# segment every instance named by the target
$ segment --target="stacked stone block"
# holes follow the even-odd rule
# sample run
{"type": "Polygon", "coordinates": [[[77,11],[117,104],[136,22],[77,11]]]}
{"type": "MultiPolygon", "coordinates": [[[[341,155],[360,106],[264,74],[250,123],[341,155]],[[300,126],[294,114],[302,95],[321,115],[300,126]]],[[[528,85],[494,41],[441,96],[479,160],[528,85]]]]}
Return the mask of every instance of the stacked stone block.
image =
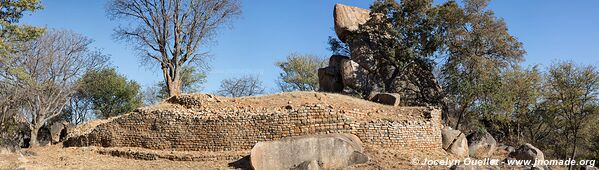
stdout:
{"type": "Polygon", "coordinates": [[[259,141],[275,140],[286,137],[313,134],[340,133],[348,133],[356,135],[367,145],[373,145],[409,151],[416,150],[441,149],[441,119],[439,110],[428,108],[405,108],[406,112],[415,113],[417,117],[403,121],[388,119],[357,120],[352,115],[361,114],[355,111],[351,114],[343,111],[334,110],[320,104],[308,104],[300,107],[283,111],[215,112],[199,112],[192,109],[167,109],[139,110],[120,117],[98,126],[88,134],[73,137],[64,142],[64,146],[138,147],[159,150],[192,151],[234,151],[249,150],[259,141]]]}

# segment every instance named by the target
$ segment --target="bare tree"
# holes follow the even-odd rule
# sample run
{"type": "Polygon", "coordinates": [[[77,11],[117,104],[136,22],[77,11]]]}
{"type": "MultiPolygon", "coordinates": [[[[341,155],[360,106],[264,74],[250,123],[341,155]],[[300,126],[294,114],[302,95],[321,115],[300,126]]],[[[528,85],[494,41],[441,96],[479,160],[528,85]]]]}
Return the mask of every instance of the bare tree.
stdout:
{"type": "Polygon", "coordinates": [[[67,120],[76,125],[78,125],[86,121],[90,120],[91,116],[92,116],[96,113],[93,109],[93,102],[87,98],[78,94],[74,94],[74,95],[70,97],[67,105],[64,111],[67,120]]]}
{"type": "Polygon", "coordinates": [[[259,80],[258,76],[247,75],[237,78],[231,78],[221,81],[220,89],[215,93],[222,96],[236,97],[247,96],[252,96],[261,94],[265,91],[261,81],[259,80]]]}
{"type": "Polygon", "coordinates": [[[205,44],[216,31],[220,27],[226,23],[235,16],[241,14],[239,0],[112,0],[108,5],[107,11],[113,19],[130,19],[136,26],[129,28],[119,28],[115,30],[117,38],[134,43],[139,51],[142,58],[146,61],[151,61],[156,62],[160,65],[167,88],[170,96],[179,95],[181,83],[180,72],[182,66],[188,63],[203,65],[206,54],[199,52],[199,48],[205,44]]]}
{"type": "Polygon", "coordinates": [[[6,82],[15,89],[19,99],[23,101],[23,105],[18,109],[23,118],[27,120],[28,126],[31,131],[31,146],[38,146],[37,134],[40,128],[49,120],[61,114],[63,110],[69,101],[69,98],[75,91],[76,80],[84,73],[91,69],[95,69],[104,66],[107,60],[107,56],[103,55],[98,51],[88,48],[92,40],[70,31],[61,31],[51,30],[38,39],[26,43],[26,50],[17,54],[12,60],[2,64],[9,64],[11,69],[4,69],[1,74],[6,82]]]}

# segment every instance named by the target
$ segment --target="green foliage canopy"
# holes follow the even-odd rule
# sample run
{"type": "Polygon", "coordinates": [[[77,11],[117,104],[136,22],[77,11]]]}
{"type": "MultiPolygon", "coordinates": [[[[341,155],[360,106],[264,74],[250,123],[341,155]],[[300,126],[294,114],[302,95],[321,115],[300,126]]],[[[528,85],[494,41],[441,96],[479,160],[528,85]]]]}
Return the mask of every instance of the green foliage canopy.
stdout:
{"type": "Polygon", "coordinates": [[[138,107],[141,106],[142,102],[140,87],[136,82],[127,79],[123,76],[118,74],[113,68],[108,68],[97,71],[93,70],[88,72],[83,76],[79,82],[80,86],[78,92],[81,96],[91,101],[92,101],[93,109],[97,111],[97,116],[103,118],[115,116],[129,112],[138,107]]]}
{"type": "Polygon", "coordinates": [[[322,59],[316,56],[307,54],[290,54],[287,58],[287,60],[278,62],[275,64],[283,71],[279,77],[278,83],[280,90],[284,92],[295,91],[314,91],[318,89],[318,69],[325,66],[326,62],[322,59]]]}
{"type": "Polygon", "coordinates": [[[27,25],[16,25],[26,12],[34,12],[43,8],[41,5],[40,0],[6,0],[0,2],[0,59],[1,59],[17,51],[19,43],[25,42],[36,38],[37,37],[41,36],[45,29],[31,26],[27,25]]]}

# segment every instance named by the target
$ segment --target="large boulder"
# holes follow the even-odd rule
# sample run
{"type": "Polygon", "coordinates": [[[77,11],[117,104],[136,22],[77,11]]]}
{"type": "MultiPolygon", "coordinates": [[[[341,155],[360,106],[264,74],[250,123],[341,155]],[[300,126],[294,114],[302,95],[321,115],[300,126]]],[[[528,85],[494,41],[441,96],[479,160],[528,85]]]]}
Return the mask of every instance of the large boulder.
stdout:
{"type": "Polygon", "coordinates": [[[328,67],[333,67],[333,68],[341,70],[342,64],[345,60],[350,60],[350,58],[346,56],[340,55],[332,55],[329,59],[328,67]]]}
{"type": "Polygon", "coordinates": [[[319,169],[342,169],[355,164],[367,163],[368,158],[363,152],[362,144],[357,136],[349,134],[325,134],[321,135],[311,135],[286,138],[275,141],[258,142],[251,150],[251,164],[254,169],[264,170],[293,169],[307,169],[301,167],[311,167],[309,169],[314,169],[314,162],[318,163],[319,169]]]}
{"type": "Polygon", "coordinates": [[[64,140],[65,139],[67,134],[68,128],[72,127],[72,125],[70,122],[64,121],[59,121],[61,122],[56,122],[51,125],[50,130],[50,134],[51,144],[55,144],[64,140]]]}
{"type": "Polygon", "coordinates": [[[334,8],[334,13],[335,31],[337,35],[342,42],[347,42],[348,35],[352,32],[358,30],[359,25],[366,23],[370,18],[369,14],[369,10],[364,9],[356,7],[348,6],[340,4],[336,4],[334,8]]]}
{"type": "Polygon", "coordinates": [[[400,102],[400,95],[396,93],[377,93],[372,99],[372,101],[383,104],[388,105],[395,106],[399,106],[400,102]]]}
{"type": "Polygon", "coordinates": [[[365,85],[367,85],[368,84],[367,79],[367,74],[368,74],[367,70],[362,67],[357,63],[352,60],[348,59],[341,61],[341,72],[342,82],[344,86],[344,87],[348,87],[354,89],[363,89],[365,85]]]}
{"type": "Polygon", "coordinates": [[[60,140],[60,133],[63,131],[64,127],[63,122],[55,122],[50,126],[50,130],[51,142],[53,144],[58,143],[60,140]]]}
{"type": "Polygon", "coordinates": [[[518,160],[528,160],[533,161],[530,163],[534,164],[535,162],[535,160],[544,160],[544,156],[543,152],[539,150],[539,149],[528,143],[524,144],[519,147],[515,151],[510,153],[508,156],[511,158],[518,160]]]}
{"type": "Polygon", "coordinates": [[[599,170],[599,168],[589,165],[585,166],[581,166],[580,169],[581,170],[599,170]]]}
{"type": "Polygon", "coordinates": [[[311,161],[306,161],[291,169],[292,170],[320,170],[320,166],[319,166],[317,161],[313,160],[311,161]]]}
{"type": "Polygon", "coordinates": [[[349,60],[349,57],[340,55],[334,55],[329,58],[329,65],[326,67],[318,69],[319,87],[319,91],[328,92],[342,92],[344,88],[343,83],[342,75],[341,74],[341,66],[343,61],[345,60],[349,60]]]}
{"type": "Polygon", "coordinates": [[[460,157],[468,157],[469,153],[468,146],[468,142],[465,134],[458,130],[454,130],[449,127],[444,127],[441,132],[442,136],[442,148],[448,152],[449,153],[451,153],[460,157]]]}
{"type": "Polygon", "coordinates": [[[471,134],[467,136],[468,144],[469,155],[470,157],[479,158],[488,158],[493,154],[496,149],[497,143],[493,136],[486,131],[479,131],[471,134]]]}
{"type": "Polygon", "coordinates": [[[340,75],[336,69],[332,67],[324,67],[326,68],[322,68],[318,69],[319,87],[319,91],[328,92],[342,92],[344,87],[343,86],[342,79],[340,75]]]}

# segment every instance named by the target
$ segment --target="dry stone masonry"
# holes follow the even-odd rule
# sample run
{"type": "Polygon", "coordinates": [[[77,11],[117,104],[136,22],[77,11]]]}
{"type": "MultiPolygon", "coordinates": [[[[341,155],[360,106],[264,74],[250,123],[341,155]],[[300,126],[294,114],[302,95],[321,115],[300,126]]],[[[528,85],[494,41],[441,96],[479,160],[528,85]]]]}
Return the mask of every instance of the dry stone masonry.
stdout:
{"type": "Polygon", "coordinates": [[[227,98],[208,95],[186,95],[170,99],[168,103],[164,103],[157,106],[139,109],[133,112],[100,124],[88,132],[70,137],[63,145],[68,146],[134,147],[160,150],[191,151],[235,151],[250,150],[257,142],[276,140],[287,137],[315,134],[346,133],[355,135],[366,145],[374,145],[409,151],[418,150],[441,149],[441,122],[440,111],[432,108],[418,107],[400,107],[386,106],[355,98],[341,95],[311,92],[295,92],[262,97],[246,98],[227,98]]]}

